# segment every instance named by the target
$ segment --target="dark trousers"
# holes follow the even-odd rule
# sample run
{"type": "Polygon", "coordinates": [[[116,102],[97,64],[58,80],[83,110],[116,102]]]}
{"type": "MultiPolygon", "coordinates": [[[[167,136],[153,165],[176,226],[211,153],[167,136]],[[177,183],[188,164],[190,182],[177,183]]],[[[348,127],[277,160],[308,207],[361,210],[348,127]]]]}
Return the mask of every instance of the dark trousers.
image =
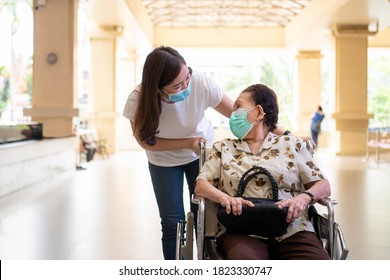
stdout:
{"type": "Polygon", "coordinates": [[[90,161],[93,160],[94,155],[96,151],[96,148],[92,147],[89,147],[87,148],[86,149],[87,152],[86,157],[88,163],[90,161]]]}
{"type": "Polygon", "coordinates": [[[232,234],[223,234],[218,240],[222,251],[225,255],[227,259],[246,260],[328,260],[331,258],[323,248],[315,233],[305,231],[301,231],[279,242],[272,238],[268,239],[259,239],[244,235],[232,234]]]}
{"type": "Polygon", "coordinates": [[[314,131],[316,130],[311,129],[311,136],[315,144],[318,145],[318,141],[319,131],[314,131]]]}

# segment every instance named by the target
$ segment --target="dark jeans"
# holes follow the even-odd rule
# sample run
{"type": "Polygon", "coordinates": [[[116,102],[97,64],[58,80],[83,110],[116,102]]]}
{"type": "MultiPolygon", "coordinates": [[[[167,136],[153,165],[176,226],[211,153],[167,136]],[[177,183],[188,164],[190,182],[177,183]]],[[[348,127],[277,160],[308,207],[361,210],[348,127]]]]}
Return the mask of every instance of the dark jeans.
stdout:
{"type": "Polygon", "coordinates": [[[93,160],[94,155],[96,151],[96,148],[92,147],[87,147],[86,150],[87,151],[86,158],[87,162],[91,161],[92,160],[93,160]]]}
{"type": "Polygon", "coordinates": [[[318,140],[319,132],[312,129],[311,130],[311,136],[315,144],[318,145],[318,140]]]}
{"type": "MultiPolygon", "coordinates": [[[[184,175],[185,175],[189,190],[190,198],[194,192],[195,181],[199,171],[199,161],[197,160],[190,163],[183,165],[171,167],[163,167],[154,165],[149,162],[149,169],[158,206],[161,220],[162,230],[162,242],[164,257],[167,260],[175,260],[177,223],[181,220],[185,220],[183,196],[183,191],[184,175]]],[[[196,216],[197,210],[197,205],[191,203],[191,210],[196,216]]]]}
{"type": "Polygon", "coordinates": [[[264,240],[260,239],[256,239],[245,235],[233,234],[224,234],[218,239],[222,252],[226,255],[227,259],[246,260],[317,260],[329,260],[330,258],[328,254],[322,246],[321,242],[313,232],[301,231],[279,242],[272,238],[264,240]]]}

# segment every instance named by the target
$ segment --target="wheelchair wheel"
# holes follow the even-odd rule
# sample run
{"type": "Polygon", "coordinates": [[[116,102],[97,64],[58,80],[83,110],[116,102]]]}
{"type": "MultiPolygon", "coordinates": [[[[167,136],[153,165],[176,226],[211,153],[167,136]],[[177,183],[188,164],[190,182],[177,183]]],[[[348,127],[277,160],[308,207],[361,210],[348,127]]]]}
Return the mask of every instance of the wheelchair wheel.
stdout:
{"type": "Polygon", "coordinates": [[[193,258],[193,244],[194,236],[193,238],[194,228],[194,215],[191,211],[187,215],[187,220],[185,221],[180,221],[178,224],[177,228],[176,247],[176,260],[192,260],[193,258]]]}

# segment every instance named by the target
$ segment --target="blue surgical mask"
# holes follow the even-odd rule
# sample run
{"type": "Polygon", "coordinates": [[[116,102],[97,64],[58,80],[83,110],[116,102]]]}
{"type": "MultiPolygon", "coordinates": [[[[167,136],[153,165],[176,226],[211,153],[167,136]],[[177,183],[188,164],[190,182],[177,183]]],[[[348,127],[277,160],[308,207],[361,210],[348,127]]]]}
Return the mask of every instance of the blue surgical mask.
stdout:
{"type": "Polygon", "coordinates": [[[191,89],[191,83],[190,81],[187,88],[177,93],[168,94],[168,99],[169,101],[174,103],[179,102],[184,100],[189,96],[191,89]]]}
{"type": "Polygon", "coordinates": [[[250,123],[247,119],[247,113],[251,110],[255,108],[256,108],[256,106],[250,109],[239,109],[235,111],[233,111],[230,117],[229,122],[230,129],[235,136],[240,139],[243,139],[250,131],[253,127],[253,123],[250,123]]]}

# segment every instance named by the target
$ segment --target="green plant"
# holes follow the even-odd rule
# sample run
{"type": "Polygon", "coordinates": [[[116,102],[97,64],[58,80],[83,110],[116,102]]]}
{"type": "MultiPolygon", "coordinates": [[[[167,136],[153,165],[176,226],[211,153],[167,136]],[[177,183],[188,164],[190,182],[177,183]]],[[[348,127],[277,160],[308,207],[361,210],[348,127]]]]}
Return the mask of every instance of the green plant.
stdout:
{"type": "Polygon", "coordinates": [[[1,67],[0,68],[0,109],[2,109],[6,107],[10,94],[10,86],[9,73],[4,65],[1,67]]]}
{"type": "Polygon", "coordinates": [[[386,127],[390,127],[390,52],[387,50],[377,49],[373,49],[368,52],[369,57],[368,62],[368,113],[374,114],[374,120],[371,120],[372,126],[386,127]]]}

